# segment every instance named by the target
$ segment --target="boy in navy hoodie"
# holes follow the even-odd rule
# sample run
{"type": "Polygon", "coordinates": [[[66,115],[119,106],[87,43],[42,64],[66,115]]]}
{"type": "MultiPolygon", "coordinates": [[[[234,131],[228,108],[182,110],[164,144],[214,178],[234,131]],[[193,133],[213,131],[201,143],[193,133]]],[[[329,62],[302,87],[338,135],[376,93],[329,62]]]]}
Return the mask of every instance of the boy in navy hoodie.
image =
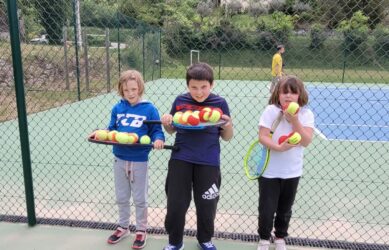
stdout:
{"type": "Polygon", "coordinates": [[[224,98],[211,92],[214,85],[213,70],[207,63],[198,63],[190,66],[187,71],[186,80],[188,92],[178,96],[173,103],[170,113],[162,116],[161,120],[166,131],[170,134],[176,133],[175,144],[181,149],[172,153],[169,163],[166,183],[167,205],[167,214],[165,220],[165,227],[169,235],[169,243],[163,250],[184,250],[183,235],[185,223],[185,216],[191,201],[193,188],[193,196],[196,208],[197,222],[197,239],[202,250],[216,250],[216,246],[212,243],[211,239],[214,233],[214,222],[219,195],[221,181],[220,168],[220,146],[219,137],[228,142],[233,136],[233,128],[228,105],[224,98]],[[187,110],[200,110],[205,107],[218,108],[223,111],[222,119],[227,121],[222,127],[210,127],[204,130],[188,130],[172,127],[172,119],[175,113],[179,111],[183,112],[187,110]]]}
{"type": "MultiPolygon", "coordinates": [[[[130,202],[131,193],[135,205],[136,221],[136,235],[132,247],[134,249],[140,249],[144,247],[146,243],[147,215],[148,204],[147,200],[148,190],[148,156],[151,148],[147,147],[128,147],[117,145],[113,145],[114,163],[114,174],[116,201],[119,209],[119,215],[118,226],[116,230],[108,239],[108,244],[115,244],[129,234],[130,202]]],[[[142,120],[160,120],[157,108],[151,102],[141,99],[144,92],[144,81],[140,73],[135,70],[127,70],[121,74],[118,86],[118,92],[122,98],[113,108],[111,114],[111,119],[108,128],[110,131],[115,130],[119,132],[128,132],[135,133],[140,137],[147,134],[151,139],[156,149],[162,149],[164,145],[164,135],[160,124],[143,124],[142,120]]]]}

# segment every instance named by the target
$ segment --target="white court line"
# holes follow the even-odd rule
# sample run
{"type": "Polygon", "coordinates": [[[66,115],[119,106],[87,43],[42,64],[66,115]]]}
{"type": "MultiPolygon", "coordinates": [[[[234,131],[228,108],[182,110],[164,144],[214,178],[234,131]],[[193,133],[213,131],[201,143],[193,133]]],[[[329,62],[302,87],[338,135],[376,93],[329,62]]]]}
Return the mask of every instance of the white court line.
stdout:
{"type": "Polygon", "coordinates": [[[336,124],[332,123],[334,124],[318,124],[316,125],[329,126],[335,126],[356,127],[364,127],[381,128],[389,128],[389,126],[387,125],[368,125],[362,124],[364,125],[352,124],[336,124]]]}
{"type": "Polygon", "coordinates": [[[314,128],[314,132],[320,137],[325,140],[328,140],[327,137],[316,128],[314,128]]]}

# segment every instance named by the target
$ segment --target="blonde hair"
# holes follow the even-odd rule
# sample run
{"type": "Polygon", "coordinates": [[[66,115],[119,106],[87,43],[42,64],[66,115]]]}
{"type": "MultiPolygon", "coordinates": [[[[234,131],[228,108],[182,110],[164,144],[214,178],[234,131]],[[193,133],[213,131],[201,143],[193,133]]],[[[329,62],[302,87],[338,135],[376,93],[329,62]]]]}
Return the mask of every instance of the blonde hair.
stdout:
{"type": "Polygon", "coordinates": [[[120,77],[118,84],[118,92],[120,95],[120,96],[124,97],[123,88],[124,84],[126,84],[129,80],[133,80],[137,83],[139,91],[139,96],[141,96],[144,94],[145,86],[144,87],[145,84],[142,76],[140,72],[136,70],[131,69],[123,72],[120,77]]]}
{"type": "Polygon", "coordinates": [[[298,103],[301,107],[306,105],[307,104],[309,99],[308,94],[305,88],[302,79],[301,81],[298,77],[291,75],[287,75],[289,76],[282,77],[276,85],[274,90],[269,100],[269,104],[274,104],[279,106],[280,104],[279,95],[282,93],[287,93],[290,91],[295,94],[299,94],[298,101],[298,103]]]}

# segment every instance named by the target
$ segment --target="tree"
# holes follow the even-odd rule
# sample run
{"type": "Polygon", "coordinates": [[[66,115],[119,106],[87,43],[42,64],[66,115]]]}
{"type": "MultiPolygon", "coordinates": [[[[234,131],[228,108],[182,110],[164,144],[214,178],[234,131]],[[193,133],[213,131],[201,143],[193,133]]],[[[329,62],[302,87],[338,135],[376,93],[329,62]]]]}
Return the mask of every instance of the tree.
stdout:
{"type": "Polygon", "coordinates": [[[46,32],[48,36],[49,43],[53,44],[57,44],[61,43],[62,35],[62,29],[65,24],[70,12],[70,6],[67,0],[59,0],[47,2],[40,0],[35,0],[34,3],[36,9],[37,9],[41,25],[44,27],[46,32]]]}

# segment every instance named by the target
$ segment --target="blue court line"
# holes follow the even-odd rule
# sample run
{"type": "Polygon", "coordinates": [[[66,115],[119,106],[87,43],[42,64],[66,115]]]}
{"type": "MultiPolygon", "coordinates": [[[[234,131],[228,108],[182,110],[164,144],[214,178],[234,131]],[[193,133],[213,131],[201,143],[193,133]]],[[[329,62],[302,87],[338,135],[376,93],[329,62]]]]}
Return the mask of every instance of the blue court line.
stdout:
{"type": "Polygon", "coordinates": [[[350,140],[377,141],[389,141],[389,88],[367,87],[344,87],[322,86],[307,86],[310,100],[309,105],[315,115],[315,126],[327,139],[350,140]]]}

